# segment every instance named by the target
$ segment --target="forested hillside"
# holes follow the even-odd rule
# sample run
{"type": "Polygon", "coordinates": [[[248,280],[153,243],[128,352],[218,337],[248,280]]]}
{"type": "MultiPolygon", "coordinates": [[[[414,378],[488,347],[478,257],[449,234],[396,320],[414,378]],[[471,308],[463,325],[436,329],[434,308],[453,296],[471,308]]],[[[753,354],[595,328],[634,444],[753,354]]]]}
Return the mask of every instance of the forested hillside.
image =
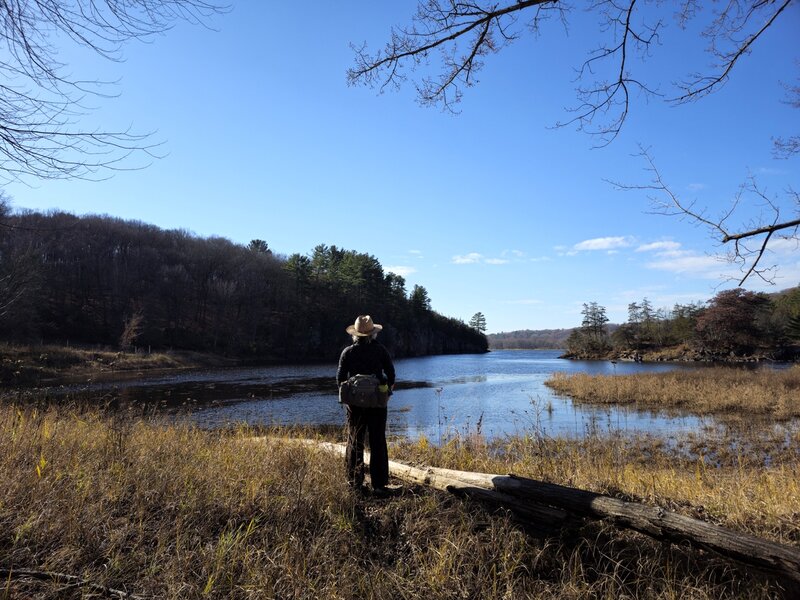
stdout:
{"type": "Polygon", "coordinates": [[[433,312],[426,289],[419,286],[408,292],[402,277],[384,271],[378,260],[369,254],[319,244],[309,255],[278,256],[260,239],[245,247],[219,237],[201,238],[181,230],[163,230],[155,226],[103,216],[78,217],[64,212],[11,214],[0,201],[0,325],[0,339],[17,342],[39,341],[61,343],[195,350],[271,360],[332,360],[349,340],[343,329],[359,314],[369,314],[385,327],[380,339],[397,356],[487,351],[486,337],[459,321],[433,312]]]}

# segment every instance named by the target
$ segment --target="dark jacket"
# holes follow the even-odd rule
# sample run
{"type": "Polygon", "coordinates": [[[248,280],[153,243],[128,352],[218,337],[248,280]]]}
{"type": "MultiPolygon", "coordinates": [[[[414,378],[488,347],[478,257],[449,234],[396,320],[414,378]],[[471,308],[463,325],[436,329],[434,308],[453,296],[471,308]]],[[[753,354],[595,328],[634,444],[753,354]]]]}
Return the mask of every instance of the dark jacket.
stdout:
{"type": "Polygon", "coordinates": [[[340,357],[337,373],[337,383],[342,383],[352,376],[358,374],[367,374],[377,376],[381,383],[385,383],[391,387],[395,382],[395,370],[391,359],[385,347],[378,342],[365,340],[356,342],[344,349],[340,357]]]}

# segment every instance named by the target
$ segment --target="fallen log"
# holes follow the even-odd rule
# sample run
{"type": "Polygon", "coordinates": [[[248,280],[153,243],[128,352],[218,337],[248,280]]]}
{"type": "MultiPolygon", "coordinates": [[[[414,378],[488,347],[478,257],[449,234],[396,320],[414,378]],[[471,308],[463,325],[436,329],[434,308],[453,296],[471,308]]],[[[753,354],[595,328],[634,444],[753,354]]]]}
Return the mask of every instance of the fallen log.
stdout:
{"type": "Polygon", "coordinates": [[[658,507],[622,500],[593,492],[510,475],[493,477],[492,482],[496,490],[519,497],[529,498],[549,505],[558,506],[574,514],[597,518],[611,519],[618,526],[633,529],[656,538],[672,542],[687,541],[766,572],[800,582],[800,549],[770,541],[745,533],[735,531],[658,507]]]}
{"type": "MultiPolygon", "coordinates": [[[[401,479],[476,498],[506,507],[533,522],[560,523],[570,515],[609,520],[620,527],[632,529],[658,539],[673,542],[686,541],[778,577],[800,582],[800,549],[729,529],[653,506],[626,501],[590,491],[553,484],[517,476],[468,472],[426,466],[417,467],[394,461],[389,461],[390,474],[401,479]]],[[[305,444],[314,445],[344,455],[345,445],[302,439],[305,444]]],[[[365,451],[365,463],[369,463],[369,453],[365,451]]]]}

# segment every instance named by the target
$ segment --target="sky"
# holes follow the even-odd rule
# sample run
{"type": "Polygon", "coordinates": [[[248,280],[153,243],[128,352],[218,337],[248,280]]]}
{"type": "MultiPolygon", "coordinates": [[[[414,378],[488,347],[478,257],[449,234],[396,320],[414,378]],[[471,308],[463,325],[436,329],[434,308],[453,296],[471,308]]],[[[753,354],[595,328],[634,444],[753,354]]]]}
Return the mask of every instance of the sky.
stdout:
{"type": "MultiPolygon", "coordinates": [[[[798,185],[799,158],[775,159],[770,138],[798,134],[800,111],[786,104],[784,85],[797,85],[800,69],[796,32],[800,29],[800,6],[793,5],[734,71],[724,88],[696,103],[675,106],[634,94],[630,115],[620,135],[606,148],[573,127],[554,128],[575,104],[575,70],[599,41],[595,17],[576,10],[570,15],[568,32],[557,20],[546,24],[538,37],[524,32],[512,46],[487,58],[477,86],[466,90],[457,115],[417,105],[413,85],[386,92],[346,85],[346,69],[354,64],[351,43],[382,47],[392,26],[408,23],[415,4],[362,2],[304,4],[233,1],[230,12],[210,18],[205,26],[183,23],[146,42],[126,45],[121,62],[111,62],[64,43],[58,56],[76,78],[115,81],[114,97],[87,99],[93,109],[82,121],[85,126],[151,132],[161,158],[129,163],[142,169],[118,172],[100,181],[27,179],[4,186],[14,208],[109,215],[187,230],[201,236],[221,236],[243,244],[260,237],[278,254],[307,253],[321,243],[373,254],[387,270],[405,276],[409,290],[417,283],[427,289],[435,311],[467,321],[478,310],[485,315],[489,332],[579,326],[583,302],[604,305],[612,322],[625,322],[628,303],[647,297],[655,307],[706,300],[730,286],[739,269],[718,258],[726,249],[690,221],[655,213],[645,190],[619,190],[611,181],[635,186],[650,181],[639,148],[648,148],[666,182],[681,199],[718,216],[750,176],[783,208],[784,219],[795,218],[785,190],[798,185]]],[[[681,31],[668,14],[662,42],[641,72],[668,85],[710,63],[696,30],[681,31]]],[[[772,292],[799,284],[800,247],[788,241],[775,244],[767,260],[779,267],[773,287],[752,278],[743,287],[772,292]]],[[[738,225],[744,230],[765,206],[743,201],[738,225]]]]}

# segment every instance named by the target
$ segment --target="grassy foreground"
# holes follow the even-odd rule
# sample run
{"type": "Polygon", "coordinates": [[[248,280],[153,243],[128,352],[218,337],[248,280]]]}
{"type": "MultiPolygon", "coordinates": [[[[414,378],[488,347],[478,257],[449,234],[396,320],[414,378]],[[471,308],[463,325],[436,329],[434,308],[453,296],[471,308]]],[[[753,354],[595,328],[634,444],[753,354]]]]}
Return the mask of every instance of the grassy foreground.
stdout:
{"type": "MultiPolygon", "coordinates": [[[[27,569],[67,573],[102,586],[158,598],[630,598],[771,598],[781,595],[781,586],[707,553],[659,543],[597,523],[579,526],[548,540],[534,540],[504,515],[489,515],[480,506],[419,488],[406,489],[402,496],[386,500],[357,498],[343,482],[341,460],[325,452],[279,439],[254,444],[249,430],[218,432],[102,416],[95,412],[0,406],[0,569],[27,569]]],[[[645,440],[596,439],[579,442],[517,437],[490,445],[475,436],[435,448],[424,441],[403,443],[389,451],[395,457],[462,469],[508,471],[644,499],[788,543],[800,544],[800,470],[796,437],[789,447],[763,439],[760,446],[771,453],[770,466],[728,455],[711,467],[705,459],[677,458],[673,450],[645,440]]],[[[63,583],[10,579],[0,584],[0,597],[87,597],[87,588],[63,583]]]]}
{"type": "Polygon", "coordinates": [[[600,404],[630,404],[640,408],[668,410],[676,409],[698,414],[713,414],[764,415],[783,420],[800,416],[800,364],[789,369],[781,370],[761,369],[756,371],[724,367],[719,367],[687,371],[679,370],[663,373],[646,373],[621,376],[556,373],[544,383],[559,393],[566,394],[580,402],[600,404]]]}

